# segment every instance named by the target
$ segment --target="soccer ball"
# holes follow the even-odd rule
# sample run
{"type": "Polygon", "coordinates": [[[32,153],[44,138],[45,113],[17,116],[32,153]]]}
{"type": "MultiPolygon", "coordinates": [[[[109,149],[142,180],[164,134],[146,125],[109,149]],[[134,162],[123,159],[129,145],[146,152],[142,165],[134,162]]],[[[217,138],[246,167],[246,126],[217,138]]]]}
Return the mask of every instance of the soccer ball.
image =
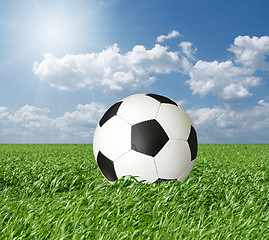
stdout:
{"type": "Polygon", "coordinates": [[[197,154],[197,135],[192,121],[186,112],[172,100],[166,97],[155,94],[134,94],[112,105],[105,113],[99,122],[95,131],[93,141],[93,149],[95,158],[100,169],[104,177],[109,181],[113,182],[124,176],[132,175],[139,181],[143,180],[149,183],[153,183],[160,180],[173,180],[184,181],[190,173],[194,165],[197,154]]]}

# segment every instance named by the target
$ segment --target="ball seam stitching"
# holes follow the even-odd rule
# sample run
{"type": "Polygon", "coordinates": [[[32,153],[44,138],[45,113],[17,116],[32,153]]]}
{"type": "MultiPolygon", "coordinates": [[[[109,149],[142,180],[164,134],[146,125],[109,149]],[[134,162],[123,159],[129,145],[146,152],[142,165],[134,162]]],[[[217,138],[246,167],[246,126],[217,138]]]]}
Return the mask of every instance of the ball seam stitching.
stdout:
{"type": "Polygon", "coordinates": [[[159,103],[159,104],[156,115],[155,114],[155,119],[157,119],[158,114],[160,110],[160,107],[162,103],[159,103]]]}
{"type": "Polygon", "coordinates": [[[130,149],[128,150],[120,155],[120,156],[113,160],[113,162],[115,162],[119,159],[130,151],[132,150],[130,149]]]}
{"type": "Polygon", "coordinates": [[[154,156],[153,158],[155,167],[158,178],[159,180],[160,177],[157,166],[156,161],[154,156]]]}
{"type": "Polygon", "coordinates": [[[122,117],[116,114],[117,118],[118,117],[131,126],[133,125],[128,121],[122,117]]]}
{"type": "Polygon", "coordinates": [[[187,140],[179,138],[169,138],[169,140],[176,140],[183,141],[187,141],[187,140]]]}

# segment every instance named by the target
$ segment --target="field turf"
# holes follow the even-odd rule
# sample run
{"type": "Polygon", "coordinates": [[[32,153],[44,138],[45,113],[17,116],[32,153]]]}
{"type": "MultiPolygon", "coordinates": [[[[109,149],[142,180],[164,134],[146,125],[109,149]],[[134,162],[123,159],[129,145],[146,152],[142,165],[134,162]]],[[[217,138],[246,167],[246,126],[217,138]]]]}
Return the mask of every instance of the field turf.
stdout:
{"type": "Polygon", "coordinates": [[[151,184],[144,184],[127,179],[122,179],[114,184],[108,183],[102,176],[95,162],[92,151],[92,145],[0,145],[0,239],[140,239],[256,239],[269,239],[269,181],[269,144],[259,145],[227,145],[201,144],[199,148],[198,156],[192,172],[185,182],[170,181],[151,184]]]}

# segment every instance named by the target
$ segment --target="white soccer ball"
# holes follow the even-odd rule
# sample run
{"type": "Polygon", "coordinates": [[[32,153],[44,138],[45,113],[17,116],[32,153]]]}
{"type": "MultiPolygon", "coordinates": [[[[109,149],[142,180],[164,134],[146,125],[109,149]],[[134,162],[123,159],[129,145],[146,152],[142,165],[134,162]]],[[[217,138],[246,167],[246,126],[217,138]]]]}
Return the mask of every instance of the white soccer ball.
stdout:
{"type": "Polygon", "coordinates": [[[104,177],[109,181],[113,182],[122,177],[130,175],[135,176],[138,181],[144,180],[149,183],[153,183],[160,180],[173,180],[184,181],[190,173],[194,165],[198,149],[196,132],[192,121],[187,113],[171,99],[155,94],[137,94],[128,97],[116,103],[108,109],[101,119],[96,128],[93,140],[93,149],[95,158],[100,169],[104,177]]]}

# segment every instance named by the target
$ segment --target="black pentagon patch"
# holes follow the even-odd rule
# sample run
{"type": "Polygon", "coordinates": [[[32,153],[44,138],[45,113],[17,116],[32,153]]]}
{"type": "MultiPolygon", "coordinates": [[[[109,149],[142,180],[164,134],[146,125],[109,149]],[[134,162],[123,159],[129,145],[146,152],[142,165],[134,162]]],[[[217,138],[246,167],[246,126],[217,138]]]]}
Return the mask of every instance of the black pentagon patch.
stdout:
{"type": "Polygon", "coordinates": [[[131,137],[131,149],[135,150],[135,151],[149,155],[153,157],[160,151],[169,139],[166,133],[159,123],[155,120],[150,120],[142,122],[141,122],[132,126],[131,137]]]}
{"type": "Polygon", "coordinates": [[[187,141],[189,145],[191,153],[191,160],[192,162],[195,158],[196,160],[198,149],[198,145],[196,132],[193,126],[191,126],[191,129],[190,134],[187,141]]]}
{"type": "Polygon", "coordinates": [[[172,104],[178,106],[175,102],[168,98],[160,95],[154,94],[146,94],[146,96],[149,96],[153,98],[161,103],[165,103],[172,104]]]}
{"type": "Polygon", "coordinates": [[[105,113],[99,122],[100,127],[111,118],[116,115],[120,106],[122,102],[123,101],[119,102],[118,102],[111,106],[105,113]]]}
{"type": "Polygon", "coordinates": [[[114,163],[99,151],[97,157],[97,163],[101,171],[106,178],[110,181],[114,181],[118,180],[117,176],[116,175],[114,167],[114,163]]]}

